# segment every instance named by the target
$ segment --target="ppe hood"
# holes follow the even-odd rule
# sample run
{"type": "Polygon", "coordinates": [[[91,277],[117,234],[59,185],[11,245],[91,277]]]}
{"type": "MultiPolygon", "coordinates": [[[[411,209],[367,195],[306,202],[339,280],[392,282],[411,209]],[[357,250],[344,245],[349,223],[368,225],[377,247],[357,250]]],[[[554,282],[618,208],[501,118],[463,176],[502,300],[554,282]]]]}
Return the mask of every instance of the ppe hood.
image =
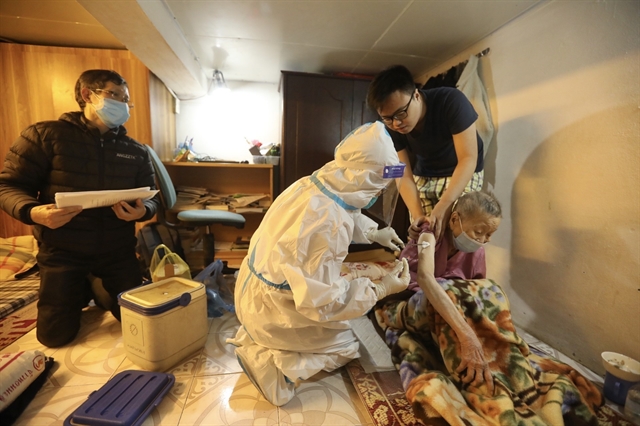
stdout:
{"type": "Polygon", "coordinates": [[[378,122],[363,124],[345,137],[335,149],[335,159],[327,164],[317,171],[313,175],[324,188],[344,203],[346,208],[359,209],[367,207],[370,203],[390,182],[390,178],[383,178],[384,167],[398,165],[400,162],[391,138],[382,122],[378,122]]]}

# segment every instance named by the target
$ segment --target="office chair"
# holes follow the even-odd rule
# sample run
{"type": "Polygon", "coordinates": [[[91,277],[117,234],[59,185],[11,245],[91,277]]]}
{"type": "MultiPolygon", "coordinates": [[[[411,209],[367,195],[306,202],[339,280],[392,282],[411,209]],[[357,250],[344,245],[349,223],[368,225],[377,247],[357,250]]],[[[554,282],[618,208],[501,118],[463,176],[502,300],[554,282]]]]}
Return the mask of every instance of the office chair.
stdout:
{"type": "Polygon", "coordinates": [[[168,172],[164,165],[154,150],[150,146],[145,145],[154,168],[162,205],[157,214],[159,221],[169,227],[177,228],[180,227],[205,227],[205,232],[203,236],[204,267],[213,262],[215,255],[214,237],[209,226],[217,223],[227,226],[233,226],[237,228],[243,228],[245,224],[245,219],[242,215],[233,212],[213,210],[194,210],[180,211],[177,216],[178,223],[172,223],[167,220],[166,211],[172,208],[175,204],[177,200],[176,191],[168,172]]]}

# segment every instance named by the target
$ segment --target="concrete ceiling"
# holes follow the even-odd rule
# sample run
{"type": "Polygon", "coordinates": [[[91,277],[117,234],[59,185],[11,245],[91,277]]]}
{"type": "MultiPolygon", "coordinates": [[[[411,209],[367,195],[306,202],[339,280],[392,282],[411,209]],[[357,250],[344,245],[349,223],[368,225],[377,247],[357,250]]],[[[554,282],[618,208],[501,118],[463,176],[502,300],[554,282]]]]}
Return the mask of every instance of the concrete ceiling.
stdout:
{"type": "Polygon", "coordinates": [[[262,82],[278,82],[281,70],[320,73],[375,74],[386,66],[399,63],[404,64],[417,76],[440,64],[544,0],[266,0],[262,1],[226,0],[0,0],[0,37],[6,41],[57,46],[128,49],[182,98],[198,96],[205,92],[214,68],[220,69],[227,80],[262,82]]]}

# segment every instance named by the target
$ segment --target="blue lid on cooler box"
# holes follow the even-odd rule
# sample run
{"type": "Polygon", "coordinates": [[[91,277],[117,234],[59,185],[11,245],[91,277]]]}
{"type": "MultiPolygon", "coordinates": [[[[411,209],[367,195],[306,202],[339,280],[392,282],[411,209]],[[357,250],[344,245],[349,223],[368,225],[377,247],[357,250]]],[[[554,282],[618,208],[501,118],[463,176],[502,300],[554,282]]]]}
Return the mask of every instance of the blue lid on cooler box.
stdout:
{"type": "Polygon", "coordinates": [[[176,378],[171,374],[155,372],[131,370],[126,370],[116,375],[98,390],[93,392],[86,401],[67,418],[64,423],[65,426],[83,425],[92,426],[137,426],[142,424],[145,419],[160,402],[173,385],[176,378]]]}

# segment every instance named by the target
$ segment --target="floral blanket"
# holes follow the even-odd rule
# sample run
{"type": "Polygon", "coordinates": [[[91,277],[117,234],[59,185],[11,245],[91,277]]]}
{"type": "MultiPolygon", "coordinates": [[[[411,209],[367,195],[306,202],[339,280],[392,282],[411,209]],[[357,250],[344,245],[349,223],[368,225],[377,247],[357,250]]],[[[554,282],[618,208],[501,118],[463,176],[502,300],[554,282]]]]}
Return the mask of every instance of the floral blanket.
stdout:
{"type": "Polygon", "coordinates": [[[452,329],[435,311],[420,290],[408,300],[389,302],[376,310],[376,320],[385,332],[385,338],[392,351],[408,401],[413,407],[416,416],[427,425],[502,425],[506,426],[571,425],[599,425],[594,412],[605,402],[599,390],[570,366],[537,351],[532,351],[516,331],[511,319],[508,301],[501,288],[491,280],[438,280],[478,337],[484,348],[484,354],[491,368],[495,387],[493,394],[488,396],[485,383],[478,387],[462,383],[456,369],[461,361],[459,341],[452,329]]]}

